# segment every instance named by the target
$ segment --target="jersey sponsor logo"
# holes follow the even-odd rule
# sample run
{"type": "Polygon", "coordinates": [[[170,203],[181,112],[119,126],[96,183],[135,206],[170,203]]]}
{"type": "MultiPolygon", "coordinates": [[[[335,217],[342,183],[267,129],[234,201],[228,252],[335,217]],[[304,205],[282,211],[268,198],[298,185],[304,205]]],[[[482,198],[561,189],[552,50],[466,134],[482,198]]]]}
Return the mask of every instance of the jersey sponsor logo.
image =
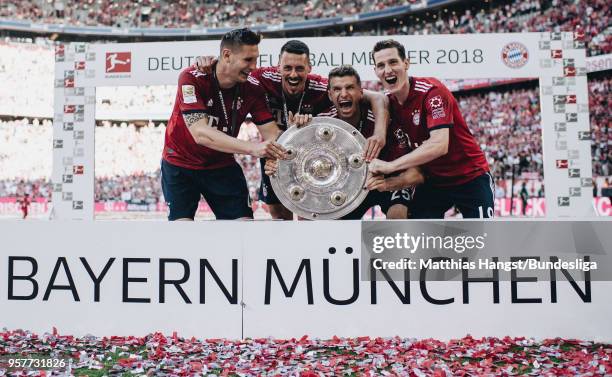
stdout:
{"type": "Polygon", "coordinates": [[[131,52],[106,52],[106,60],[105,73],[127,73],[131,72],[131,52]]]}
{"type": "Polygon", "coordinates": [[[228,132],[228,128],[225,126],[224,125],[221,129],[219,126],[220,126],[220,118],[216,116],[209,115],[209,119],[208,124],[209,126],[215,128],[224,132],[228,132]]]}
{"type": "Polygon", "coordinates": [[[438,95],[429,99],[429,106],[430,104],[432,118],[435,119],[444,118],[446,115],[443,106],[443,99],[438,95]]]}
{"type": "Polygon", "coordinates": [[[195,91],[195,87],[192,85],[182,85],[181,88],[182,93],[183,97],[183,102],[186,104],[190,104],[198,102],[196,96],[195,91]]]}
{"type": "Polygon", "coordinates": [[[413,123],[416,127],[417,126],[420,124],[420,111],[417,109],[413,111],[412,116],[413,123]]]}
{"type": "Polygon", "coordinates": [[[214,103],[212,97],[207,103],[208,108],[209,107],[212,107],[214,103]]]}
{"type": "Polygon", "coordinates": [[[503,61],[505,65],[511,68],[516,69],[523,67],[528,61],[529,57],[529,53],[525,45],[521,43],[517,42],[512,42],[505,45],[502,49],[501,56],[503,61]]]}

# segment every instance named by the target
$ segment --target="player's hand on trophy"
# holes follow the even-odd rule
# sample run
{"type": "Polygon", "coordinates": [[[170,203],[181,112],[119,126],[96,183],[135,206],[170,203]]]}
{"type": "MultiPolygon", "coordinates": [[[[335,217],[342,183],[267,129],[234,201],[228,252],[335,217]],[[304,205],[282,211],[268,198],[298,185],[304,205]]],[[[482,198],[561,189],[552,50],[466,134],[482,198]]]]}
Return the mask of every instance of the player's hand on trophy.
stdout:
{"type": "Polygon", "coordinates": [[[368,170],[371,174],[375,175],[378,174],[389,174],[393,172],[392,165],[388,162],[377,159],[373,159],[369,164],[368,166],[368,170]]]}
{"type": "Polygon", "coordinates": [[[264,141],[256,144],[254,149],[251,154],[256,157],[262,158],[263,157],[275,159],[282,159],[286,158],[286,151],[283,146],[272,140],[267,140],[269,141],[264,141]]]}
{"type": "Polygon", "coordinates": [[[196,61],[195,64],[194,64],[198,71],[209,74],[212,73],[212,69],[213,65],[218,61],[217,57],[211,56],[198,56],[200,57],[196,57],[196,61]]]}
{"type": "Polygon", "coordinates": [[[364,156],[365,160],[369,162],[377,158],[381,151],[384,147],[386,143],[385,137],[378,135],[375,133],[366,140],[366,147],[364,152],[364,156]]]}
{"type": "Polygon", "coordinates": [[[289,125],[295,125],[299,128],[300,128],[308,124],[312,121],[313,117],[311,114],[300,114],[298,113],[294,115],[292,112],[289,112],[289,117],[288,121],[289,125]]]}
{"type": "Polygon", "coordinates": [[[278,160],[268,159],[266,159],[266,162],[264,166],[264,173],[269,176],[271,176],[275,175],[278,169],[278,160]]]}
{"type": "Polygon", "coordinates": [[[368,176],[366,180],[366,188],[371,191],[375,190],[382,191],[390,191],[385,178],[383,174],[368,174],[368,176]]]}

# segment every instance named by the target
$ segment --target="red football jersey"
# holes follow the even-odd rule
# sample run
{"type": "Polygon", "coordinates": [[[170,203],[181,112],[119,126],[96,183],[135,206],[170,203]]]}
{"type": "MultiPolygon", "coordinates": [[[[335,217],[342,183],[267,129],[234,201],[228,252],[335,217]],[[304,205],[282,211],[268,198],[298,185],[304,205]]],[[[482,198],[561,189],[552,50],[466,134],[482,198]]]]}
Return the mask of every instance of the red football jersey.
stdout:
{"type": "Polygon", "coordinates": [[[267,106],[265,99],[265,93],[259,82],[250,76],[245,83],[238,84],[237,95],[234,100],[235,88],[219,90],[214,75],[202,73],[190,66],[179,74],[177,94],[173,111],[166,130],[163,154],[163,159],[174,165],[190,169],[213,169],[228,166],[235,163],[234,154],[217,151],[200,145],[195,142],[184,121],[183,114],[204,113],[208,115],[211,126],[233,137],[237,136],[241,125],[249,113],[256,125],[263,125],[273,120],[272,115],[267,106]],[[235,99],[236,117],[234,131],[230,130],[232,122],[232,104],[235,99]],[[220,98],[221,91],[225,108],[225,113],[220,98]]]}
{"type": "Polygon", "coordinates": [[[392,96],[390,96],[390,106],[391,122],[388,132],[388,143],[392,143],[393,160],[420,146],[430,135],[430,131],[442,128],[449,128],[449,142],[448,153],[422,166],[429,182],[438,186],[452,186],[467,182],[489,171],[489,167],[485,156],[463,118],[456,100],[450,91],[438,79],[410,77],[410,92],[405,102],[401,104],[392,96]]]}
{"type": "MultiPolygon", "coordinates": [[[[360,124],[357,128],[365,138],[369,138],[373,134],[375,125],[375,119],[372,111],[367,103],[362,102],[360,105],[362,114],[361,115],[361,120],[360,124]]],[[[335,118],[339,118],[336,107],[332,106],[325,111],[318,114],[318,116],[322,116],[335,118]]]]}
{"type": "MultiPolygon", "coordinates": [[[[318,75],[312,74],[308,74],[304,93],[293,98],[285,95],[287,103],[287,112],[316,115],[329,109],[332,105],[328,97],[327,90],[328,80],[318,75]]],[[[283,96],[282,84],[281,83],[282,78],[277,67],[263,67],[252,71],[250,75],[260,82],[266,93],[269,107],[273,114],[278,126],[282,130],[286,130],[287,126],[287,122],[284,115],[283,96]]]]}

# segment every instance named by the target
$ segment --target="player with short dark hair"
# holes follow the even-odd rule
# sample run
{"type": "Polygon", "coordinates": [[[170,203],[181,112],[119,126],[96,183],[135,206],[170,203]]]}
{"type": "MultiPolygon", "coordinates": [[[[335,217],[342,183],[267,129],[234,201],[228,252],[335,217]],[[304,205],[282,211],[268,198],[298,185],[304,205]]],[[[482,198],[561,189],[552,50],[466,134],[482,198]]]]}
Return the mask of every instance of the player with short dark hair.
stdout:
{"type": "Polygon", "coordinates": [[[242,170],[233,158],[235,153],[264,157],[284,158],[284,149],[274,141],[280,132],[265,102],[265,93],[260,83],[249,75],[255,68],[259,53],[258,46],[261,36],[248,29],[236,29],[225,34],[221,42],[220,55],[210,74],[203,73],[191,67],[182,71],[179,76],[177,94],[173,111],[166,130],[162,164],[162,189],[169,208],[168,220],[193,220],[202,194],[218,219],[230,219],[249,218],[253,216],[245,178],[242,170]],[[249,113],[263,136],[264,142],[243,141],[236,138],[240,126],[246,117],[249,113]]]}
{"type": "MultiPolygon", "coordinates": [[[[307,122],[309,118],[327,110],[332,105],[327,94],[327,79],[311,73],[312,68],[310,62],[310,49],[304,42],[297,40],[289,40],[281,48],[279,63],[276,67],[262,67],[251,72],[251,76],[257,79],[265,90],[269,106],[280,129],[285,130],[292,122],[307,122]],[[292,119],[295,117],[303,120],[292,119]]],[[[384,95],[369,91],[365,92],[366,101],[372,104],[372,108],[376,121],[375,131],[368,139],[365,154],[368,161],[378,156],[386,141],[386,131],[388,120],[388,101],[384,95]]],[[[282,205],[273,191],[269,178],[264,173],[265,160],[261,160],[260,164],[262,171],[262,179],[259,193],[260,199],[266,203],[273,218],[290,220],[294,215],[282,205]]],[[[213,57],[198,57],[196,65],[201,71],[206,72],[214,61],[213,57]]]]}
{"type": "MultiPolygon", "coordinates": [[[[390,97],[391,124],[388,133],[397,152],[397,158],[389,161],[373,160],[368,167],[372,173],[387,174],[417,166],[422,168],[427,179],[425,183],[416,188],[411,207],[413,218],[443,218],[446,211],[455,204],[465,218],[486,218],[493,217],[494,210],[493,191],[493,182],[485,156],[461,115],[457,102],[450,91],[437,79],[431,78],[409,77],[407,73],[409,66],[404,47],[394,39],[377,42],[373,49],[375,72],[390,97]]],[[[377,182],[368,182],[368,187],[372,189],[377,182]]]]}

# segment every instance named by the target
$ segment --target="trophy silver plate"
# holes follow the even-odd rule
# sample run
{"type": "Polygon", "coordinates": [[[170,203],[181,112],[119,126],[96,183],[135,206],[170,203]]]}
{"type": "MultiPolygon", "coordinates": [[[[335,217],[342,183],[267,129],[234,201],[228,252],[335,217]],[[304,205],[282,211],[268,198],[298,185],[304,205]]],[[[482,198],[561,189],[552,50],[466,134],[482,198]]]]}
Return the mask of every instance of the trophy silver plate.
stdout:
{"type": "Polygon", "coordinates": [[[292,126],[279,137],[278,142],[287,149],[287,160],[280,160],[276,174],[270,177],[273,190],[284,206],[301,217],[314,220],[327,219],[336,219],[348,214],[359,206],[368,194],[368,190],[364,188],[367,175],[367,165],[363,156],[366,140],[357,129],[340,119],[327,117],[315,117],[309,124],[300,128],[292,126]]]}

